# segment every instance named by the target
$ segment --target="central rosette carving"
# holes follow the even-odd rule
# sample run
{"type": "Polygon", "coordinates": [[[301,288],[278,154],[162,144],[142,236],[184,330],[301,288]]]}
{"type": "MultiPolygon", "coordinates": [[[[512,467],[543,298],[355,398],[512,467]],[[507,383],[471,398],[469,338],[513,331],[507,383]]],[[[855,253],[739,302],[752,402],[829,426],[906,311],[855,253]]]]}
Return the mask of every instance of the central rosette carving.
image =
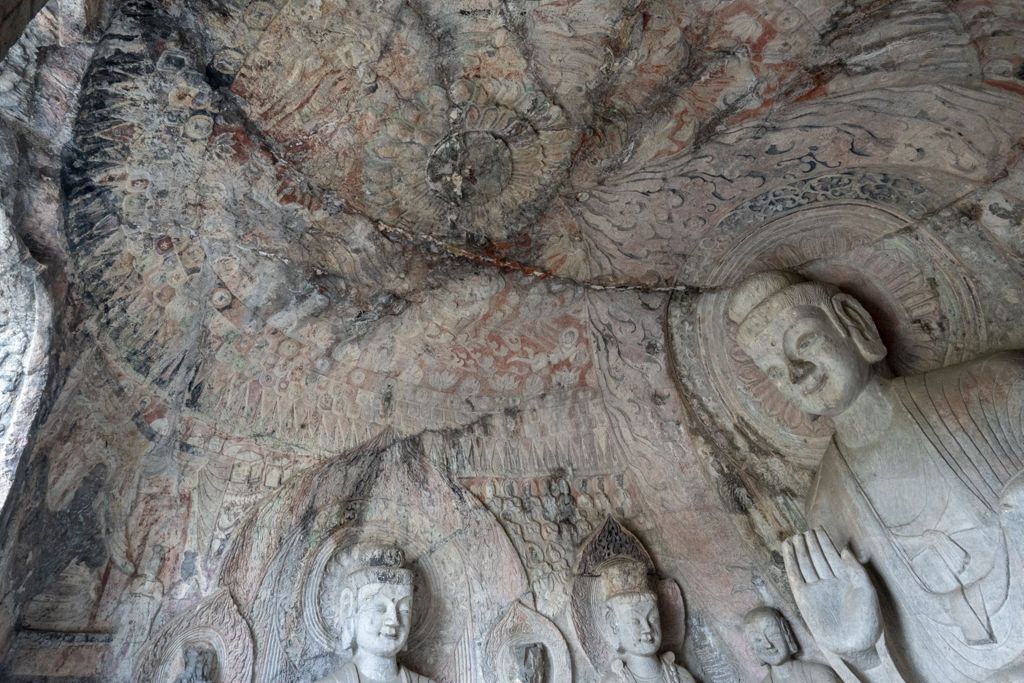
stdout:
{"type": "Polygon", "coordinates": [[[506,84],[490,84],[491,88],[459,81],[446,92],[436,88],[420,94],[413,103],[405,104],[402,116],[389,122],[367,147],[363,168],[364,196],[376,216],[389,225],[441,235],[470,234],[501,241],[530,225],[544,208],[548,195],[563,176],[576,136],[566,126],[561,108],[550,104],[541,94],[506,84]]]}
{"type": "Polygon", "coordinates": [[[428,161],[427,172],[430,186],[437,196],[454,205],[477,203],[489,200],[501,194],[510,181],[513,171],[511,151],[506,143],[493,133],[482,131],[471,131],[449,135],[436,146],[428,161]]]}

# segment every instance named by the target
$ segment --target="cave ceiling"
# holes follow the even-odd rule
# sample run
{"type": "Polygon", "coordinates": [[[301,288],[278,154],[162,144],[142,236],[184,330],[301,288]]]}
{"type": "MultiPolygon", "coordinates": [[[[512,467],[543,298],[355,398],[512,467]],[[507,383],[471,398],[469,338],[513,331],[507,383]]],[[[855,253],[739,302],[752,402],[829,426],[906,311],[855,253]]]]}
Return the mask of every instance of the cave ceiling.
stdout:
{"type": "MultiPolygon", "coordinates": [[[[865,2],[826,0],[130,0],[105,6],[91,23],[68,2],[52,0],[10,52],[0,71],[0,196],[14,232],[43,269],[54,307],[50,378],[6,520],[4,604],[32,632],[110,634],[79,645],[92,673],[132,670],[149,635],[218,586],[230,545],[253,509],[355,448],[415,437],[429,459],[488,505],[495,488],[562,485],[591,506],[526,569],[540,611],[553,618],[566,606],[561,558],[611,513],[644,539],[663,574],[675,577],[706,634],[701,655],[707,681],[747,680],[755,669],[738,631],[743,612],[761,600],[786,601],[773,542],[800,525],[799,502],[830,427],[798,416],[756,376],[727,382],[724,369],[740,366],[717,292],[758,269],[787,267],[854,290],[869,301],[898,370],[923,371],[1024,342],[1021,142],[1024,137],[1024,7],[1016,0],[865,2]],[[39,537],[54,538],[52,552],[38,554],[39,537]]],[[[12,635],[11,671],[70,675],[39,652],[66,651],[67,640],[31,641],[12,635]]]]}

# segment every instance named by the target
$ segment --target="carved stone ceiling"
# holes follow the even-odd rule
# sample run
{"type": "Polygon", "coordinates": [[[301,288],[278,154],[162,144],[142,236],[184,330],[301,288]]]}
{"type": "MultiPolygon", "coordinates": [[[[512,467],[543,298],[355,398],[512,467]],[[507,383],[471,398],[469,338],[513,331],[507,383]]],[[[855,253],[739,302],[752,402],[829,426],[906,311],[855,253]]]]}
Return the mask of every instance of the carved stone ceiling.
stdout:
{"type": "Polygon", "coordinates": [[[148,638],[180,613],[214,593],[242,519],[283,485],[377,438],[420,437],[425,454],[500,516],[503,499],[540,499],[564,487],[577,526],[545,541],[543,561],[524,564],[541,612],[565,610],[567,559],[609,513],[641,536],[662,574],[676,579],[685,595],[706,681],[753,680],[757,670],[741,639],[741,614],[759,601],[786,603],[773,542],[800,524],[799,501],[828,425],[802,423],[757,378],[718,383],[738,361],[715,293],[747,272],[783,266],[851,288],[866,299],[903,368],[925,370],[1024,342],[1022,286],[1024,8],[1018,0],[756,0],[129,0],[106,7],[94,24],[53,0],[10,53],[0,72],[0,197],[15,232],[45,269],[55,308],[51,380],[3,523],[3,637],[11,676],[128,675],[148,638]]]}

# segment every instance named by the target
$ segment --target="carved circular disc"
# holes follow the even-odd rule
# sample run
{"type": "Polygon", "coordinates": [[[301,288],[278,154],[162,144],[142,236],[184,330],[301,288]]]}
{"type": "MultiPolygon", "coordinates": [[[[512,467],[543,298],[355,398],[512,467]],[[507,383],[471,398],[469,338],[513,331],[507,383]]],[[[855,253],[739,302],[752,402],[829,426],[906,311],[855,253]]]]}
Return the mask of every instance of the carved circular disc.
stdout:
{"type": "Polygon", "coordinates": [[[512,176],[512,156],[508,145],[498,136],[486,131],[470,131],[450,135],[437,145],[429,158],[427,171],[430,186],[439,197],[452,204],[457,205],[486,201],[501,194],[512,176]]]}

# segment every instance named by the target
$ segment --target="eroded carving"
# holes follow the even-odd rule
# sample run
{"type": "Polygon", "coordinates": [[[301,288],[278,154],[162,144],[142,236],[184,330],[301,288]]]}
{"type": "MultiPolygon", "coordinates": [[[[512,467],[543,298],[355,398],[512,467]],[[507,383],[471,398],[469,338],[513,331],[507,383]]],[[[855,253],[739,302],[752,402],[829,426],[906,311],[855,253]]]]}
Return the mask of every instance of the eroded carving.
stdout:
{"type": "Polygon", "coordinates": [[[739,325],[738,342],[791,404],[812,416],[830,416],[837,430],[819,467],[806,510],[811,531],[788,540],[782,548],[790,584],[804,618],[835,669],[873,681],[916,680],[983,680],[1020,674],[1023,650],[1021,564],[1013,560],[1019,528],[1006,512],[1018,502],[1016,480],[1024,466],[1024,422],[1024,357],[1013,351],[915,376],[892,378],[881,362],[887,352],[874,321],[858,300],[834,287],[775,270],[750,277],[733,292],[728,314],[739,325]],[[892,613],[883,612],[864,563],[876,569],[891,600],[892,613]]]}
{"type": "Polygon", "coordinates": [[[132,680],[141,683],[156,681],[215,681],[219,683],[252,683],[254,655],[252,637],[248,626],[239,614],[232,598],[226,590],[220,590],[166,624],[157,636],[150,642],[140,658],[132,680]]]}
{"type": "Polygon", "coordinates": [[[486,641],[483,665],[484,680],[506,683],[554,683],[573,680],[573,669],[568,648],[562,634],[554,624],[542,615],[519,602],[515,602],[497,623],[486,641]]]}
{"type": "Polygon", "coordinates": [[[480,478],[465,482],[468,487],[498,519],[516,547],[528,574],[536,599],[537,610],[551,617],[561,611],[568,601],[575,553],[581,543],[611,515],[627,519],[633,512],[633,504],[621,477],[607,476],[572,478],[557,476],[516,480],[509,478],[480,478]]]}
{"type": "Polygon", "coordinates": [[[175,683],[217,683],[219,679],[216,654],[214,650],[209,648],[190,644],[185,646],[183,654],[184,662],[182,673],[175,679],[175,683]]]}

